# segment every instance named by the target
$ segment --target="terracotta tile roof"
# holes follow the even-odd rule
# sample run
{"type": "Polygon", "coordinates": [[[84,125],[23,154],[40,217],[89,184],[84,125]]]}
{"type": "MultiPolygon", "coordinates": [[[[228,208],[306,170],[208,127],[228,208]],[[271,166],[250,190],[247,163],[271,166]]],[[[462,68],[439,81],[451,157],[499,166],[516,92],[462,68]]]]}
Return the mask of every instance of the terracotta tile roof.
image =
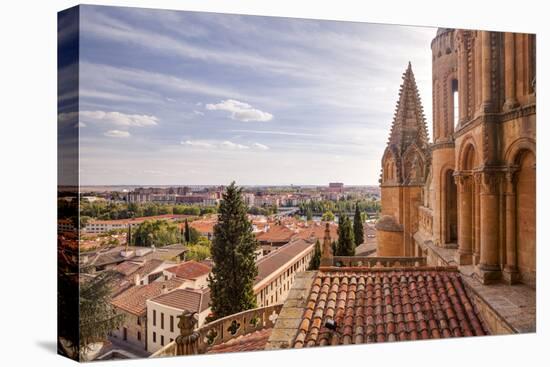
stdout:
{"type": "MultiPolygon", "coordinates": [[[[310,222],[309,226],[302,228],[296,237],[303,239],[314,239],[314,240],[318,239],[322,243],[324,237],[325,231],[325,222],[319,222],[312,223],[310,222]]],[[[331,223],[329,226],[330,235],[332,241],[338,241],[338,225],[331,223]]]]}
{"type": "Polygon", "coordinates": [[[440,338],[484,335],[488,333],[471,301],[465,291],[460,275],[454,268],[392,269],[375,270],[363,268],[347,268],[331,271],[320,271],[314,279],[302,320],[292,346],[296,348],[325,345],[351,344],[440,338]],[[335,320],[338,332],[332,332],[324,326],[327,319],[335,320]]]}
{"type": "Polygon", "coordinates": [[[214,226],[216,225],[217,221],[218,220],[195,220],[197,221],[189,222],[189,226],[192,228],[196,229],[199,233],[202,233],[213,234],[214,230],[214,226]]]}
{"type": "Polygon", "coordinates": [[[208,350],[205,354],[236,352],[253,351],[264,350],[267,342],[272,332],[272,328],[268,328],[257,331],[244,335],[238,337],[221,344],[215,345],[208,350]]]}
{"type": "Polygon", "coordinates": [[[135,315],[143,315],[146,311],[146,301],[159,295],[163,292],[163,286],[166,286],[169,291],[180,286],[182,282],[174,279],[164,282],[154,282],[146,285],[134,286],[114,298],[111,302],[114,306],[135,315]]]}
{"type": "Polygon", "coordinates": [[[147,276],[151,273],[152,273],[160,267],[164,262],[163,260],[156,259],[147,260],[134,274],[139,274],[140,278],[140,279],[147,276]]]}
{"type": "Polygon", "coordinates": [[[296,232],[282,225],[273,225],[269,227],[268,232],[261,232],[256,234],[257,240],[261,242],[277,243],[288,242],[292,239],[292,237],[296,235],[296,232]]]}
{"type": "Polygon", "coordinates": [[[142,255],[133,257],[132,260],[138,261],[145,260],[150,260],[154,259],[161,260],[169,260],[177,257],[187,251],[183,245],[179,244],[175,244],[173,245],[165,246],[157,248],[153,251],[149,251],[142,255]]]}
{"type": "Polygon", "coordinates": [[[184,279],[188,279],[192,280],[208,274],[212,270],[207,264],[197,262],[193,260],[190,260],[175,266],[166,269],[166,271],[170,272],[176,275],[176,277],[184,279]]]}
{"type": "Polygon", "coordinates": [[[293,259],[293,258],[307,249],[313,250],[314,244],[304,240],[295,240],[281,247],[257,261],[258,271],[258,275],[255,280],[255,284],[257,284],[278,270],[284,265],[293,259]]]}
{"type": "Polygon", "coordinates": [[[113,270],[125,276],[127,276],[133,273],[138,269],[140,268],[140,265],[129,261],[125,261],[117,265],[113,270]]]}
{"type": "Polygon", "coordinates": [[[173,291],[163,294],[151,299],[151,301],[162,305],[182,310],[186,310],[194,312],[202,312],[210,307],[210,290],[208,289],[203,290],[185,289],[175,289],[173,291]]]}

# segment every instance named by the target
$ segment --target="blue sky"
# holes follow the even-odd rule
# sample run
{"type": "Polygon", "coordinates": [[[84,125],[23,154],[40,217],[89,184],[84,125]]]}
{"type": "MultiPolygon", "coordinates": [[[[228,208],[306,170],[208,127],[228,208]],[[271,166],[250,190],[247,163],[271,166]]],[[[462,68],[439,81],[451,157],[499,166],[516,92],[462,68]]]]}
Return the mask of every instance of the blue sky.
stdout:
{"type": "Polygon", "coordinates": [[[380,160],[388,137],[403,72],[411,60],[427,118],[431,123],[431,59],[430,42],[437,31],[433,28],[175,11],[109,7],[85,6],[81,8],[80,49],[80,184],[227,184],[234,179],[239,184],[326,184],[333,180],[356,185],[377,184],[380,173],[380,160]]]}

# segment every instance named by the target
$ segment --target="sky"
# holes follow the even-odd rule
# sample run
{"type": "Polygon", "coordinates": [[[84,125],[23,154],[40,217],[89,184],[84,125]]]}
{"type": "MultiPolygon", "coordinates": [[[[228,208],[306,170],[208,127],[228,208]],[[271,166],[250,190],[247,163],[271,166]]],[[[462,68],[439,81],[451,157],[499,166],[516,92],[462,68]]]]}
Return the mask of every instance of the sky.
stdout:
{"type": "MultiPolygon", "coordinates": [[[[430,43],[436,32],[435,28],[238,15],[113,7],[83,6],[80,13],[79,118],[75,120],[80,136],[80,181],[82,185],[194,185],[227,184],[234,180],[240,185],[324,185],[334,181],[352,185],[377,185],[381,170],[380,161],[387,141],[403,72],[411,61],[428,123],[431,127],[431,56],[430,43]]],[[[71,120],[69,114],[61,112],[60,120],[71,120]]]]}

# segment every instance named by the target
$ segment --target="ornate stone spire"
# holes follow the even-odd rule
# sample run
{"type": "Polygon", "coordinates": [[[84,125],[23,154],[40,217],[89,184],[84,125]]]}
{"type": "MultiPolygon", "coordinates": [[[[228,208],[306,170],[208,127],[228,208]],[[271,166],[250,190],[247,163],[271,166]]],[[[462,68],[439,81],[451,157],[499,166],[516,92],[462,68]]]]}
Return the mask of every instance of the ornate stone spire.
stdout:
{"type": "Polygon", "coordinates": [[[398,101],[396,107],[389,140],[388,144],[398,149],[396,153],[401,154],[414,142],[420,148],[428,147],[428,135],[426,122],[412,67],[410,61],[406,70],[402,77],[403,82],[400,88],[398,101]]]}
{"type": "Polygon", "coordinates": [[[411,65],[410,61],[402,78],[403,82],[400,88],[398,100],[392,124],[389,140],[382,161],[382,170],[381,185],[422,185],[425,179],[427,167],[430,159],[427,127],[421,102],[411,65]]]}

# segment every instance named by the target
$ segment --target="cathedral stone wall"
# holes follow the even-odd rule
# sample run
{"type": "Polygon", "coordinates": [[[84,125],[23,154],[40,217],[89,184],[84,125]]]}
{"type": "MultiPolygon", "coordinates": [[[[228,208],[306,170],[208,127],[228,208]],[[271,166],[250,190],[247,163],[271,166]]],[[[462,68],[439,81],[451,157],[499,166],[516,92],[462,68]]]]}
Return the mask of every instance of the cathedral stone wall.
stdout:
{"type": "Polygon", "coordinates": [[[420,238],[431,246],[455,250],[454,261],[459,265],[474,266],[476,277],[484,284],[503,280],[509,283],[521,282],[534,287],[536,280],[536,46],[535,35],[482,31],[439,29],[431,44],[432,52],[433,143],[429,143],[421,104],[410,63],[404,75],[389,141],[382,160],[381,190],[383,215],[391,216],[396,224],[402,228],[401,238],[379,228],[379,253],[398,253],[395,243],[401,240],[402,254],[412,256],[426,247],[413,238],[420,238]]]}

